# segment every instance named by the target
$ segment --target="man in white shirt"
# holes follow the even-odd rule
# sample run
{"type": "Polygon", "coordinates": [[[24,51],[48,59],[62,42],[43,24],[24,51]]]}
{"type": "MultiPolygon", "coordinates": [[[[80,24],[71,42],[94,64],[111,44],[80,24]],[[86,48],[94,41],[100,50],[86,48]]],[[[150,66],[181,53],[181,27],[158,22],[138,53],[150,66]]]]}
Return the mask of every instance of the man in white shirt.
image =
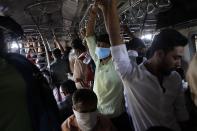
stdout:
{"type": "Polygon", "coordinates": [[[123,82],[127,100],[128,102],[128,110],[132,117],[133,123],[136,131],[145,131],[151,127],[156,126],[162,126],[167,127],[175,131],[179,131],[181,130],[178,122],[182,122],[188,120],[188,113],[186,110],[184,99],[184,95],[181,89],[181,79],[177,72],[171,70],[178,64],[180,64],[180,59],[183,54],[184,47],[187,43],[187,39],[175,30],[169,29],[163,30],[160,34],[156,36],[153,42],[151,49],[151,57],[147,61],[142,64],[138,66],[133,62],[130,61],[127,50],[120,37],[120,28],[116,5],[117,5],[117,0],[98,0],[99,6],[103,12],[106,28],[109,34],[110,40],[112,46],[111,51],[115,67],[121,78],[123,82]]]}

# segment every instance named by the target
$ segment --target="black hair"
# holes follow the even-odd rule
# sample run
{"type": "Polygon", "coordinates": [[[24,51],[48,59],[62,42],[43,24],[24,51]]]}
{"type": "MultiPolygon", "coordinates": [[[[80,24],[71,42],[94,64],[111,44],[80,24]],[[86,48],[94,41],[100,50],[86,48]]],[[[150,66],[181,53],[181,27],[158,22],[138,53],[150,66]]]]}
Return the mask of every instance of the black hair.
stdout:
{"type": "Polygon", "coordinates": [[[77,38],[78,39],[74,39],[71,44],[72,48],[74,49],[78,49],[84,52],[86,51],[86,47],[82,44],[82,40],[77,38]]]}
{"type": "Polygon", "coordinates": [[[102,42],[107,44],[110,45],[109,35],[107,34],[102,34],[98,36],[97,39],[98,42],[102,42]]]}
{"type": "Polygon", "coordinates": [[[75,92],[72,97],[73,105],[77,104],[78,103],[82,103],[86,104],[84,103],[92,105],[97,105],[97,97],[95,93],[91,90],[87,89],[79,89],[76,91],[75,92]]]}
{"type": "Polygon", "coordinates": [[[72,49],[71,47],[67,46],[66,45],[64,53],[64,57],[66,60],[67,58],[69,63],[69,60],[68,58],[70,53],[72,49]]]}
{"type": "Polygon", "coordinates": [[[55,58],[59,58],[63,55],[61,55],[61,50],[57,48],[55,48],[52,52],[55,57],[55,58]]]}
{"type": "Polygon", "coordinates": [[[145,48],[146,47],[144,43],[141,39],[138,38],[134,38],[131,40],[126,44],[127,50],[134,50],[140,48],[145,48]]]}
{"type": "Polygon", "coordinates": [[[71,94],[73,94],[77,89],[74,81],[70,80],[67,80],[61,84],[62,90],[64,92],[71,94]]]}
{"type": "Polygon", "coordinates": [[[179,46],[183,46],[184,48],[185,44],[186,46],[188,41],[187,38],[177,31],[173,29],[166,29],[162,30],[159,34],[155,36],[149,51],[149,56],[152,57],[155,51],[159,50],[163,50],[166,54],[167,53],[172,50],[175,48],[173,47],[179,46]]]}

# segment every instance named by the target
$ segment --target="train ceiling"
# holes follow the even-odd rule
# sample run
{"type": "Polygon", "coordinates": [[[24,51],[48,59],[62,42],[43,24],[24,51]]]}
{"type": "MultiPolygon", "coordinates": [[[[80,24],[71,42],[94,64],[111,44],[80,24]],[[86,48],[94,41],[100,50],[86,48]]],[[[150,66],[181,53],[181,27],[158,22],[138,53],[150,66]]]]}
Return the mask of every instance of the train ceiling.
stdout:
{"type": "MultiPolygon", "coordinates": [[[[78,31],[79,26],[84,26],[86,22],[87,16],[87,11],[89,4],[93,2],[93,0],[0,0],[0,13],[3,12],[3,13],[12,17],[20,24],[21,24],[24,30],[27,35],[39,35],[37,26],[39,26],[39,29],[44,35],[49,36],[54,32],[59,37],[63,37],[67,40],[74,33],[78,31]]],[[[175,26],[187,22],[192,23],[197,17],[197,0],[118,0],[118,7],[121,20],[121,23],[129,25],[129,28],[133,31],[153,30],[169,26],[175,26]]],[[[102,21],[98,24],[102,27],[102,21]]]]}

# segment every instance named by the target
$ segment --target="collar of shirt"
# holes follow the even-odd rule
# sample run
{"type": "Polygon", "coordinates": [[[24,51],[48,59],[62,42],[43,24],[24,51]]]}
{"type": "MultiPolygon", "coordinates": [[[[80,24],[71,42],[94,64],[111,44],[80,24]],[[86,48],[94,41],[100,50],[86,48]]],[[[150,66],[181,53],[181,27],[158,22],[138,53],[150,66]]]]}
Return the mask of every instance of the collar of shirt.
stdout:
{"type": "Polygon", "coordinates": [[[138,57],[138,52],[134,50],[128,50],[128,55],[131,56],[138,57]]]}

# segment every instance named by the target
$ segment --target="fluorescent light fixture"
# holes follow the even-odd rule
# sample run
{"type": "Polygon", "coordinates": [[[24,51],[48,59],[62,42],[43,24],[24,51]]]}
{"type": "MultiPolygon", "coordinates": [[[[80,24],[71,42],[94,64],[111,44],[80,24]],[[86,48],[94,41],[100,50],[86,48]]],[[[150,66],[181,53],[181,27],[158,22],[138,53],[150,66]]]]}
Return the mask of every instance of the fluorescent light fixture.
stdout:
{"type": "Polygon", "coordinates": [[[19,47],[19,45],[15,42],[17,41],[13,41],[11,44],[11,48],[14,49],[18,49],[19,47]]]}
{"type": "Polygon", "coordinates": [[[142,35],[141,38],[141,39],[146,40],[152,40],[152,34],[144,34],[146,35],[142,35]]]}

